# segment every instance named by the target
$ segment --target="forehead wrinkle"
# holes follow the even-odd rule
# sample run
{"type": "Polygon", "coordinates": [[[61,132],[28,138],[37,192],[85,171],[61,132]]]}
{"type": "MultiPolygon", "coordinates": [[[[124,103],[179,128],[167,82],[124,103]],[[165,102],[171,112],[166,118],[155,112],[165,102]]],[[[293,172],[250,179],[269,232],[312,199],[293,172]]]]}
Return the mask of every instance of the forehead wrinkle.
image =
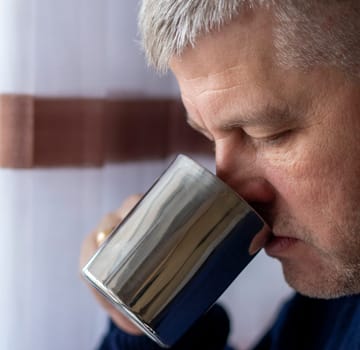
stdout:
{"type": "Polygon", "coordinates": [[[225,91],[229,89],[239,87],[243,87],[244,83],[241,82],[248,80],[245,75],[241,75],[240,67],[236,67],[233,69],[239,72],[235,75],[232,70],[226,70],[220,73],[216,73],[192,79],[180,78],[179,84],[182,90],[186,90],[188,95],[191,95],[195,97],[199,96],[205,92],[218,92],[225,91]]]}
{"type": "MultiPolygon", "coordinates": [[[[237,84],[229,87],[226,87],[214,89],[206,89],[200,90],[195,92],[195,91],[190,95],[193,97],[200,97],[207,94],[209,95],[218,93],[230,91],[238,88],[243,87],[243,84],[237,84]]],[[[190,98],[189,94],[183,94],[183,96],[187,97],[189,100],[190,98]]]]}
{"type": "MultiPolygon", "coordinates": [[[[218,111],[214,114],[220,118],[213,118],[213,125],[219,130],[228,131],[237,128],[243,128],[256,126],[260,126],[266,128],[273,128],[292,125],[301,119],[302,112],[300,115],[298,110],[293,110],[284,100],[276,98],[272,96],[262,102],[251,105],[245,102],[238,105],[236,109],[234,110],[219,114],[218,111]]],[[[194,106],[194,104],[191,99],[184,96],[184,98],[194,106]]],[[[206,130],[206,128],[198,124],[198,129],[206,130]]],[[[201,111],[197,111],[198,115],[201,111]]],[[[201,118],[202,124],[204,122],[201,118]]]]}
{"type": "Polygon", "coordinates": [[[233,65],[225,69],[218,72],[215,72],[207,74],[197,76],[189,78],[185,77],[186,76],[181,76],[181,79],[186,82],[194,82],[198,80],[205,79],[221,77],[222,75],[231,74],[232,74],[237,71],[245,71],[243,65],[239,64],[237,65],[233,65]]]}
{"type": "MultiPolygon", "coordinates": [[[[232,105],[236,108],[227,109],[227,112],[221,113],[222,117],[214,119],[218,121],[217,129],[228,130],[238,127],[248,127],[257,125],[261,125],[265,127],[273,127],[295,122],[298,119],[299,111],[291,110],[288,104],[281,98],[275,96],[268,90],[268,94],[257,96],[256,92],[251,93],[253,102],[249,104],[249,100],[247,98],[249,91],[236,98],[237,103],[233,104],[228,100],[227,106],[232,105]]],[[[206,99],[201,103],[209,107],[216,101],[216,97],[211,98],[211,94],[224,93],[239,88],[243,84],[237,84],[230,87],[214,89],[205,89],[200,91],[195,95],[188,91],[182,93],[183,98],[194,107],[199,103],[194,102],[199,99],[202,94],[206,99]]],[[[212,111],[217,115],[221,111],[215,110],[212,111]]],[[[198,115],[201,110],[197,110],[198,115]]]]}

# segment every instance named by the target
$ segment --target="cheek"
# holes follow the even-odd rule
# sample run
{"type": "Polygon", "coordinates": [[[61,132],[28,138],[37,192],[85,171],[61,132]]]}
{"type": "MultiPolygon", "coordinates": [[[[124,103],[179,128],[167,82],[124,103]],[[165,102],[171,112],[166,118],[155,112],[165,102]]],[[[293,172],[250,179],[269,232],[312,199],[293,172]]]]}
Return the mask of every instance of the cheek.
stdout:
{"type": "Polygon", "coordinates": [[[324,184],[325,180],[324,174],[329,172],[329,166],[324,155],[318,152],[314,152],[313,148],[306,144],[306,147],[298,147],[290,151],[281,153],[280,151],[262,157],[261,161],[263,164],[266,178],[273,186],[281,197],[287,198],[289,195],[299,197],[308,198],[310,193],[313,195],[317,194],[324,184]]]}
{"type": "Polygon", "coordinates": [[[278,199],[282,206],[286,206],[286,210],[290,211],[289,215],[300,217],[304,220],[318,220],[322,212],[331,201],[334,187],[338,181],[339,176],[336,164],[338,162],[330,148],[323,146],[321,147],[318,142],[312,143],[308,142],[300,145],[291,151],[282,153],[279,152],[271,157],[263,159],[266,178],[272,185],[275,189],[279,198],[278,199]]]}
{"type": "Polygon", "coordinates": [[[314,142],[307,141],[306,146],[299,146],[290,152],[262,158],[267,179],[276,190],[278,197],[276,207],[280,214],[293,218],[300,226],[307,227],[313,234],[313,240],[327,251],[331,251],[338,240],[350,235],[351,226],[359,227],[359,223],[354,209],[360,201],[360,182],[358,178],[360,173],[360,165],[359,150],[349,150],[350,142],[336,145],[326,141],[330,138],[318,139],[314,142]]]}

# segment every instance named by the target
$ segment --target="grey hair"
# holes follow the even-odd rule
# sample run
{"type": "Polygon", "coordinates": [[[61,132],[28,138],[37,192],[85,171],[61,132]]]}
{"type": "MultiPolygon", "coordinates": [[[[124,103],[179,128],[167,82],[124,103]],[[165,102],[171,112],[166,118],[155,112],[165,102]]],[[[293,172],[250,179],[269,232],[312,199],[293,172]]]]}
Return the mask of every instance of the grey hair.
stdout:
{"type": "Polygon", "coordinates": [[[197,38],[200,34],[209,32],[215,29],[218,29],[238,15],[241,7],[245,5],[250,7],[255,5],[255,3],[262,3],[267,1],[255,0],[147,0],[143,0],[139,14],[139,28],[142,40],[142,45],[149,63],[161,71],[166,70],[168,65],[169,59],[174,55],[180,55],[184,48],[189,45],[194,46],[197,38]]]}
{"type": "Polygon", "coordinates": [[[275,14],[277,25],[274,31],[274,43],[277,50],[278,63],[288,67],[309,68],[315,65],[326,65],[335,67],[343,71],[348,75],[354,77],[360,77],[360,3],[356,0],[313,0],[303,1],[287,1],[279,2],[276,6],[275,14]]]}
{"type": "Polygon", "coordinates": [[[312,65],[323,63],[334,65],[348,72],[359,74],[360,46],[360,6],[358,0],[143,0],[140,8],[138,21],[142,45],[149,64],[154,66],[159,71],[167,71],[170,58],[181,54],[186,47],[195,45],[198,36],[218,29],[239,15],[243,8],[269,7],[273,8],[275,18],[274,39],[279,64],[307,68],[312,65]]]}

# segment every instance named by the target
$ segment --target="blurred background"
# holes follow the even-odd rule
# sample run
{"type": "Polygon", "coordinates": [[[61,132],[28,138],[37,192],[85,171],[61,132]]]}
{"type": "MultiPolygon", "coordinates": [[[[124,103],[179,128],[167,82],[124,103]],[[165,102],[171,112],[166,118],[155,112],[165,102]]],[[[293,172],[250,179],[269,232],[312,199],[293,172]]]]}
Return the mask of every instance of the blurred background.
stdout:
{"type": "MultiPolygon", "coordinates": [[[[79,276],[78,259],[82,240],[96,226],[102,215],[116,208],[129,194],[145,192],[177,152],[186,153],[210,169],[215,170],[211,147],[204,138],[196,134],[186,125],[176,83],[171,74],[160,77],[147,68],[137,41],[136,21],[138,2],[131,0],[0,0],[0,211],[1,233],[0,256],[1,275],[0,302],[0,350],[34,350],[95,349],[106,327],[106,316],[95,302],[79,276]]],[[[260,253],[220,299],[232,318],[231,343],[242,349],[248,349],[269,324],[276,313],[281,302],[288,297],[290,291],[283,281],[279,264],[260,253]]]]}

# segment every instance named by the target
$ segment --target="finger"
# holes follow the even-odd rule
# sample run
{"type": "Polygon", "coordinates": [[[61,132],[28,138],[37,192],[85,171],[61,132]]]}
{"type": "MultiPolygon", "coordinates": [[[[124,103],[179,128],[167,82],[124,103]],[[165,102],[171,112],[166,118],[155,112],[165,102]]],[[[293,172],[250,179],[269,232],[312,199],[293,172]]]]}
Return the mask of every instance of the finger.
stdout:
{"type": "Polygon", "coordinates": [[[106,215],[101,221],[95,231],[97,232],[96,236],[96,240],[97,246],[100,246],[103,242],[110,234],[113,230],[128,214],[138,202],[141,198],[141,195],[132,195],[125,200],[121,207],[114,211],[106,215]]]}
{"type": "Polygon", "coordinates": [[[97,248],[97,244],[96,243],[94,234],[90,234],[92,235],[87,236],[83,242],[81,247],[80,256],[80,262],[79,260],[80,265],[80,269],[82,269],[87,263],[92,255],[93,255],[97,248]]]}
{"type": "MultiPolygon", "coordinates": [[[[139,195],[135,195],[128,198],[120,208],[113,212],[106,215],[100,222],[97,227],[84,241],[81,249],[80,260],[80,264],[81,270],[86,264],[102,242],[125,217],[142,197],[139,195]]],[[[143,333],[135,326],[106,300],[103,295],[93,288],[90,288],[98,301],[117,325],[128,333],[136,335],[143,333]]]]}

